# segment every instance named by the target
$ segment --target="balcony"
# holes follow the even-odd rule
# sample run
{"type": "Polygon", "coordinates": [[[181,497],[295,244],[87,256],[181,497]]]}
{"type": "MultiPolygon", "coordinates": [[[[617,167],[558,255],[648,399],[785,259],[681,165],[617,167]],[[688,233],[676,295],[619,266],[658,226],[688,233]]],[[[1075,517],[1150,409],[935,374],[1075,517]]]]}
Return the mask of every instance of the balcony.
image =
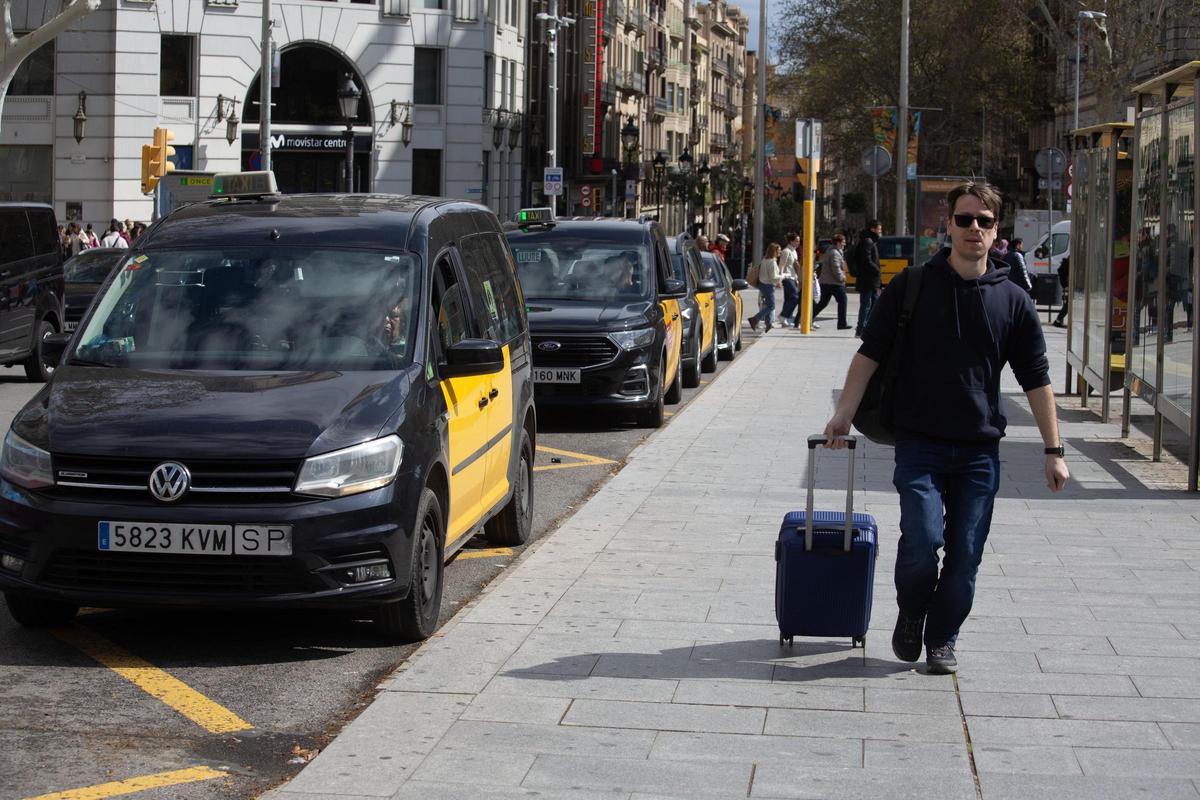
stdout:
{"type": "Polygon", "coordinates": [[[611,105],[615,105],[617,101],[617,90],[618,86],[614,78],[614,82],[604,82],[601,87],[600,97],[602,102],[611,105]]]}
{"type": "Polygon", "coordinates": [[[685,35],[685,25],[682,19],[673,19],[668,23],[669,35],[673,38],[682,41],[685,35]]]}
{"type": "Polygon", "coordinates": [[[727,62],[723,59],[712,58],[711,61],[711,67],[713,72],[722,75],[728,76],[730,72],[727,62]]]}
{"type": "Polygon", "coordinates": [[[672,105],[667,98],[657,97],[654,100],[654,109],[656,113],[662,114],[673,113],[672,105]]]}
{"type": "Polygon", "coordinates": [[[690,99],[692,105],[698,105],[703,95],[705,94],[707,86],[705,82],[701,80],[693,80],[691,86],[691,95],[690,99]]]}
{"type": "Polygon", "coordinates": [[[729,137],[723,134],[712,134],[709,139],[710,143],[710,148],[716,150],[723,150],[727,148],[729,144],[729,137]]]}
{"type": "Polygon", "coordinates": [[[629,70],[625,70],[617,69],[615,81],[622,93],[629,95],[637,95],[644,94],[644,78],[642,73],[629,70]]]}
{"type": "Polygon", "coordinates": [[[626,32],[635,32],[639,35],[644,35],[645,17],[641,9],[636,7],[630,6],[626,11],[624,22],[626,32]]]}
{"type": "Polygon", "coordinates": [[[610,0],[610,7],[617,22],[623,25],[626,23],[626,9],[623,0],[610,0]]]}
{"type": "Polygon", "coordinates": [[[665,69],[666,65],[666,57],[662,48],[654,47],[647,49],[647,59],[651,68],[660,71],[665,69]]]}

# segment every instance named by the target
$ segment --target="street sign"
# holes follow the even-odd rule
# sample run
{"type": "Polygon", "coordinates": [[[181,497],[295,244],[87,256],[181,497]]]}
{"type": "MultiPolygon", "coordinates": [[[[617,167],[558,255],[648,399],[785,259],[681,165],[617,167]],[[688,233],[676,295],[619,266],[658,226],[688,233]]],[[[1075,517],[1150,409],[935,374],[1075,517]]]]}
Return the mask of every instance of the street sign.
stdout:
{"type": "Polygon", "coordinates": [[[625,185],[625,200],[632,201],[636,199],[636,180],[626,180],[625,185]]]}
{"type": "Polygon", "coordinates": [[[543,193],[548,196],[558,196],[563,194],[563,168],[553,167],[544,167],[543,189],[543,193]]]}
{"type": "Polygon", "coordinates": [[[811,158],[818,161],[822,158],[822,144],[823,126],[821,121],[813,120],[811,123],[812,127],[811,158]]]}
{"type": "Polygon", "coordinates": [[[1067,159],[1065,154],[1060,148],[1042,148],[1035,157],[1035,169],[1040,178],[1058,178],[1063,175],[1067,165],[1067,159]]]}
{"type": "Polygon", "coordinates": [[[795,154],[797,158],[808,158],[810,155],[809,149],[808,128],[811,120],[795,120],[795,154]]]}
{"type": "Polygon", "coordinates": [[[1061,190],[1063,183],[1061,179],[1055,179],[1051,180],[1044,178],[1038,178],[1038,189],[1045,189],[1049,187],[1055,190],[1061,190]]]}
{"type": "Polygon", "coordinates": [[[586,197],[590,196],[593,188],[589,185],[580,185],[580,192],[582,196],[586,197]]]}
{"type": "Polygon", "coordinates": [[[586,194],[581,197],[580,204],[584,207],[589,209],[592,204],[592,200],[590,196],[586,194]]]}
{"type": "Polygon", "coordinates": [[[860,163],[863,171],[868,177],[878,178],[886,174],[892,166],[892,159],[888,150],[877,145],[863,150],[860,163]]]}

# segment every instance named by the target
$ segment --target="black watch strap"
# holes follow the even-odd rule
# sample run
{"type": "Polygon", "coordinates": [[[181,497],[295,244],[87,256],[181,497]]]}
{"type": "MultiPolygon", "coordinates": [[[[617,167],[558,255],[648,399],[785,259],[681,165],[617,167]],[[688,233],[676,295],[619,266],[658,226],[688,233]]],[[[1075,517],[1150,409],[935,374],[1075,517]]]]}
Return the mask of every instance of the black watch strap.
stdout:
{"type": "Polygon", "coordinates": [[[1046,447],[1044,450],[1045,455],[1056,455],[1060,457],[1065,457],[1065,448],[1061,445],[1055,447],[1046,447]]]}

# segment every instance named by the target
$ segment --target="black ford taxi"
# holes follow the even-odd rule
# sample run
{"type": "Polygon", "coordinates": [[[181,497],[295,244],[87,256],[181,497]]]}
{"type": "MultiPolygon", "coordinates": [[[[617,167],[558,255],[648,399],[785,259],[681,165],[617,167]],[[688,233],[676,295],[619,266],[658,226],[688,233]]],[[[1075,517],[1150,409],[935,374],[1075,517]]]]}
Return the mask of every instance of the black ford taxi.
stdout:
{"type": "Polygon", "coordinates": [[[515,225],[505,226],[526,301],[532,341],[533,375],[538,406],[603,407],[634,410],[640,425],[659,428],[665,418],[664,403],[678,403],[682,394],[681,350],[682,324],[679,302],[687,293],[687,285],[673,277],[666,239],[657,221],[624,219],[554,220],[548,209],[521,210],[515,225]]]}
{"type": "Polygon", "coordinates": [[[28,626],[62,623],[81,606],[337,607],[369,608],[382,635],[415,640],[432,634],[438,617],[444,563],[481,525],[496,542],[520,545],[530,534],[535,427],[527,321],[512,259],[495,215],[480,205],[434,198],[373,195],[278,195],[270,172],[216,176],[213,200],[181,208],[150,227],[112,272],[73,337],[53,336],[45,346],[61,358],[52,380],[15,416],[0,453],[0,580],[11,615],[28,626]]]}

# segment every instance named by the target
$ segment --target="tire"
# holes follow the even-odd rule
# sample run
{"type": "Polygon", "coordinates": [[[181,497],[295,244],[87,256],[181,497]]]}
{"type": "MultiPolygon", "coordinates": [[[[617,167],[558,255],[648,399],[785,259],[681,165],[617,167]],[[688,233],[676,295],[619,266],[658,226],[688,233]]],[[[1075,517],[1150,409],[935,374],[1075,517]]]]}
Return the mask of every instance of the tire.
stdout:
{"type": "Polygon", "coordinates": [[[741,321],[739,319],[738,324],[737,333],[737,337],[734,344],[733,351],[737,352],[741,351],[742,347],[741,321]]]}
{"type": "Polygon", "coordinates": [[[685,362],[681,362],[680,369],[683,373],[682,380],[682,386],[685,388],[695,388],[699,386],[701,378],[700,354],[699,350],[700,346],[700,342],[699,331],[692,338],[693,346],[693,351],[690,356],[690,365],[685,362]]]}
{"type": "Polygon", "coordinates": [[[23,627],[36,629],[64,625],[73,620],[78,611],[78,606],[60,602],[36,595],[29,595],[6,591],[5,598],[10,615],[23,627]]]}
{"type": "Polygon", "coordinates": [[[35,335],[34,343],[31,353],[24,362],[24,368],[28,380],[32,382],[47,382],[52,375],[56,365],[48,365],[43,362],[41,351],[41,342],[45,337],[58,331],[52,320],[43,318],[39,323],[35,335]]]}
{"type": "Polygon", "coordinates": [[[703,359],[700,364],[702,372],[709,373],[713,373],[717,370],[718,353],[714,333],[714,343],[708,354],[703,359]]]}
{"type": "Polygon", "coordinates": [[[426,639],[436,630],[440,609],[444,574],[443,543],[445,539],[445,523],[439,500],[433,491],[426,487],[422,494],[416,518],[417,524],[413,537],[408,590],[408,594],[403,600],[381,606],[375,610],[373,620],[377,633],[384,638],[395,641],[414,642],[426,639]]]}
{"type": "MultiPolygon", "coordinates": [[[[665,394],[660,395],[660,404],[664,399],[666,403],[677,404],[682,400],[683,380],[683,365],[682,359],[676,371],[674,379],[671,385],[664,390],[665,394]]],[[[662,364],[662,369],[666,369],[667,361],[664,353],[662,364]]]]}
{"type": "MultiPolygon", "coordinates": [[[[665,423],[664,395],[669,396],[669,392],[665,392],[660,389],[657,393],[656,400],[650,407],[638,410],[636,420],[638,427],[659,428],[665,423]]],[[[680,382],[681,369],[676,371],[676,378],[671,388],[681,393],[680,382]]]]}
{"type": "Polygon", "coordinates": [[[494,544],[509,547],[523,545],[528,541],[532,528],[533,506],[533,450],[528,431],[522,428],[520,442],[517,482],[513,487],[512,496],[509,501],[499,513],[485,524],[485,537],[494,544]]]}

